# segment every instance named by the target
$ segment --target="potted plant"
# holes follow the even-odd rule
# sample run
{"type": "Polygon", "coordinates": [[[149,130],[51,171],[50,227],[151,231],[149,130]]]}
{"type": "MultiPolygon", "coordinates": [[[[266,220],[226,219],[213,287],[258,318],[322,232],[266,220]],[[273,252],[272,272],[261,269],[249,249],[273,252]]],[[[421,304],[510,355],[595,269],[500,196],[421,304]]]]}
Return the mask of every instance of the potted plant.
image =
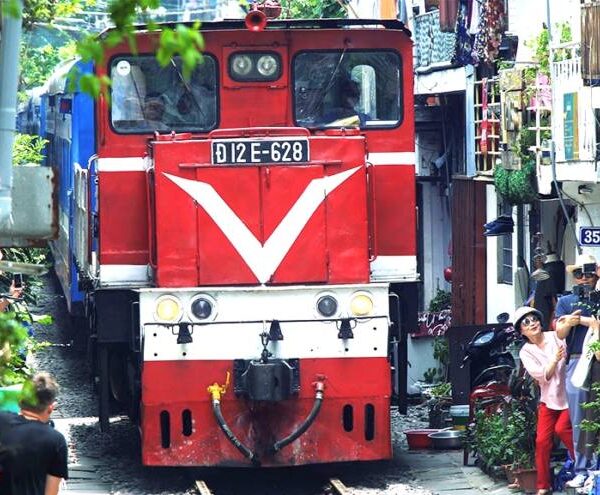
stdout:
{"type": "Polygon", "coordinates": [[[451,384],[447,382],[442,382],[432,387],[429,391],[430,398],[427,402],[429,414],[429,427],[438,429],[446,427],[446,419],[450,419],[449,412],[452,401],[452,397],[451,384]]]}
{"type": "MultiPolygon", "coordinates": [[[[594,361],[590,370],[591,380],[589,401],[583,404],[583,407],[586,412],[585,418],[581,423],[581,429],[586,432],[587,447],[597,455],[600,455],[600,381],[598,378],[600,364],[594,361]]],[[[587,352],[593,352],[598,360],[600,349],[600,341],[596,341],[591,343],[587,352]]]]}
{"type": "MultiPolygon", "coordinates": [[[[524,484],[526,475],[534,465],[535,459],[535,446],[536,416],[535,399],[531,393],[531,389],[524,385],[528,378],[523,376],[514,380],[511,388],[512,396],[498,396],[498,400],[475,405],[474,421],[469,427],[467,438],[470,451],[476,456],[479,466],[486,472],[491,474],[507,467],[519,478],[522,472],[524,484]]],[[[513,482],[515,478],[509,478],[509,482],[513,482]]],[[[524,486],[519,479],[520,487],[524,486]]]]}

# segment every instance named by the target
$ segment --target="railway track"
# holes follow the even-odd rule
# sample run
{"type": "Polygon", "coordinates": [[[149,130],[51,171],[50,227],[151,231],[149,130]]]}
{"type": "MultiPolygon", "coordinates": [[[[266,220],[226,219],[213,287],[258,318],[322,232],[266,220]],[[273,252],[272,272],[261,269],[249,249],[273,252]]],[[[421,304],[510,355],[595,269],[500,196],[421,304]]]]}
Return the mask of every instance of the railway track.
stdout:
{"type": "MultiPolygon", "coordinates": [[[[324,488],[323,495],[352,495],[353,491],[347,487],[345,485],[339,478],[330,478],[326,484],[324,488]]],[[[198,495],[217,495],[208,487],[207,483],[203,480],[196,480],[194,484],[197,491],[198,495]]]]}
{"type": "Polygon", "coordinates": [[[351,495],[351,490],[346,487],[342,481],[337,478],[330,478],[329,483],[331,488],[331,492],[329,493],[340,495],[351,495]]]}
{"type": "Polygon", "coordinates": [[[197,490],[199,495],[214,495],[212,491],[208,488],[207,484],[202,480],[196,480],[195,482],[195,486],[197,490]]]}

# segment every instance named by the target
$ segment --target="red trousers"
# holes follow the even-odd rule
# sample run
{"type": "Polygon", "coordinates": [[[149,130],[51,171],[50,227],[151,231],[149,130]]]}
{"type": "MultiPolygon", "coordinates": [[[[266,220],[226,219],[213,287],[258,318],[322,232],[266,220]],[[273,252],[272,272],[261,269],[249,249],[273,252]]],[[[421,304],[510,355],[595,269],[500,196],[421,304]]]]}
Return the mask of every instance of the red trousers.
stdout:
{"type": "Polygon", "coordinates": [[[538,415],[536,439],[536,455],[535,455],[537,474],[537,481],[536,485],[537,489],[551,489],[550,459],[553,443],[554,433],[558,436],[567,448],[572,459],[574,459],[573,436],[571,423],[568,409],[560,410],[549,409],[544,403],[540,403],[538,407],[538,415]]]}

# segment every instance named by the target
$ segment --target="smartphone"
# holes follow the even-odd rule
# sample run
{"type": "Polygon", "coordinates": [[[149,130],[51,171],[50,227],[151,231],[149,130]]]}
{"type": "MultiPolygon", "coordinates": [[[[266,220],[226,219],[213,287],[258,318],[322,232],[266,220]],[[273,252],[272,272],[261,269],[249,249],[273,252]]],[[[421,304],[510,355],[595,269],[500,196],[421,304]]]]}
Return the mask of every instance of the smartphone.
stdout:
{"type": "Polygon", "coordinates": [[[18,273],[17,273],[13,275],[13,279],[15,288],[21,288],[23,285],[23,279],[22,274],[18,273]]]}

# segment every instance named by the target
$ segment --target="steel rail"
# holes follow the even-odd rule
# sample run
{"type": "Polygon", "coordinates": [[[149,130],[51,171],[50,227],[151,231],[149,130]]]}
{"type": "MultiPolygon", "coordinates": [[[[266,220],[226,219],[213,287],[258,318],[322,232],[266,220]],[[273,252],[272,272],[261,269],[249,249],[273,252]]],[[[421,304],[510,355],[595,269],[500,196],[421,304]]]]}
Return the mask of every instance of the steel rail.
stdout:
{"type": "Polygon", "coordinates": [[[330,480],[329,478],[329,483],[334,493],[338,494],[339,495],[351,495],[351,491],[344,485],[342,481],[337,478],[331,478],[330,480]]]}
{"type": "Polygon", "coordinates": [[[198,491],[199,495],[213,495],[212,491],[208,488],[207,484],[202,480],[196,480],[195,483],[195,487],[198,491]]]}

